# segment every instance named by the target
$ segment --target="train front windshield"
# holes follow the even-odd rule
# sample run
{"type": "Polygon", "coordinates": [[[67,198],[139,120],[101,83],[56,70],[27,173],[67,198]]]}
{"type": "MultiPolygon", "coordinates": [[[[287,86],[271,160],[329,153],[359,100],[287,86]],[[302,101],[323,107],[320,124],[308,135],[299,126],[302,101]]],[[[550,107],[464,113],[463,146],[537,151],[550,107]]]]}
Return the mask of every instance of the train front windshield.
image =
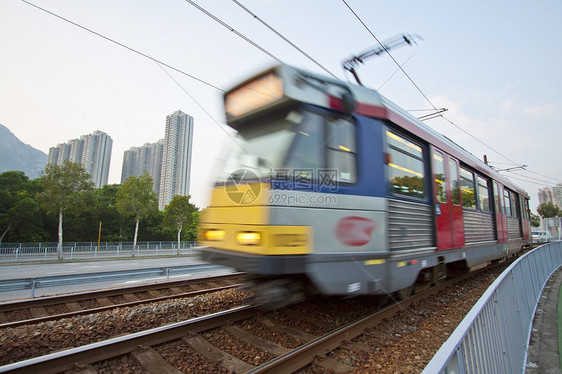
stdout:
{"type": "Polygon", "coordinates": [[[293,109],[283,111],[272,116],[267,116],[241,127],[236,137],[232,152],[226,160],[223,170],[219,178],[219,182],[224,182],[235,173],[242,173],[246,170],[250,170],[263,180],[280,171],[286,172],[290,175],[296,171],[309,173],[310,179],[316,179],[318,169],[332,169],[337,171],[336,179],[342,182],[353,183],[356,179],[356,132],[354,123],[349,120],[314,111],[293,109]]]}

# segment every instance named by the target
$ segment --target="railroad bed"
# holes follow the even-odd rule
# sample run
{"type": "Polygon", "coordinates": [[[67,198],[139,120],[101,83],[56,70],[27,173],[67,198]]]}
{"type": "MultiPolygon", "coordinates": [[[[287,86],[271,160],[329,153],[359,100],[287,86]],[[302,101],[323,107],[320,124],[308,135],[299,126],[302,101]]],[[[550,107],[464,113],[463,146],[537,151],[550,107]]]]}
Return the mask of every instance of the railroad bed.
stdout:
{"type": "Polygon", "coordinates": [[[162,282],[143,285],[83,292],[0,303],[0,328],[13,327],[82,315],[95,313],[118,308],[134,306],[179,298],[189,297],[236,287],[244,275],[238,273],[230,275],[162,282]]]}
{"type": "Polygon", "coordinates": [[[466,279],[454,281],[421,293],[403,302],[371,314],[377,304],[375,298],[335,299],[319,299],[265,314],[243,304],[247,295],[236,289],[223,290],[210,294],[133,308],[129,307],[82,316],[0,330],[0,361],[3,366],[12,361],[17,363],[0,367],[0,371],[13,370],[24,372],[61,372],[73,368],[82,373],[139,372],[169,373],[186,372],[289,372],[297,370],[308,373],[343,372],[360,372],[395,373],[420,372],[441,345],[483,292],[502,270],[503,266],[473,273],[466,279]],[[27,362],[18,361],[71,347],[81,347],[68,351],[62,351],[27,362]]]}

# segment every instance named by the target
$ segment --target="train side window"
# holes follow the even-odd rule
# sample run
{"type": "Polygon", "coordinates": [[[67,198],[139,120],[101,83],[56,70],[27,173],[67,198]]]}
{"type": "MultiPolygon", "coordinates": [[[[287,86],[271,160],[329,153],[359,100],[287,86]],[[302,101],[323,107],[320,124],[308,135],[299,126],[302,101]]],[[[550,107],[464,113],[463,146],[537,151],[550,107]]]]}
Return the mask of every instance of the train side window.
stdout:
{"type": "Polygon", "coordinates": [[[511,202],[509,194],[509,191],[506,189],[504,189],[504,214],[509,217],[512,215],[512,211],[511,202]]]}
{"type": "MultiPolygon", "coordinates": [[[[296,130],[295,136],[291,151],[288,155],[284,165],[287,168],[307,170],[324,166],[323,157],[324,159],[323,148],[325,143],[324,136],[324,117],[318,114],[311,112],[304,112],[304,115],[298,113],[287,116],[293,121],[300,122],[296,130]]],[[[312,179],[312,172],[308,172],[307,179],[312,179]]]]}
{"type": "Polygon", "coordinates": [[[473,172],[467,170],[461,167],[460,169],[461,179],[461,187],[462,195],[463,207],[474,209],[477,207],[476,202],[475,189],[474,176],[473,172]]]}
{"type": "Polygon", "coordinates": [[[328,129],[326,142],[327,144],[327,162],[328,168],[337,170],[337,180],[346,183],[351,183],[355,182],[357,178],[356,167],[356,132],[354,123],[340,118],[328,119],[328,129]]]}
{"type": "Polygon", "coordinates": [[[495,211],[496,214],[500,214],[500,194],[501,196],[500,188],[499,184],[496,182],[494,182],[494,187],[493,189],[494,193],[495,211]]]}
{"type": "Polygon", "coordinates": [[[443,203],[447,203],[447,192],[446,185],[447,187],[445,172],[444,156],[441,152],[435,151],[433,153],[434,175],[435,184],[436,188],[436,197],[439,202],[443,203]]]}
{"type": "Polygon", "coordinates": [[[483,178],[480,176],[477,177],[478,183],[478,194],[479,204],[481,211],[485,212],[489,212],[491,211],[490,207],[489,194],[488,181],[483,178]]]}
{"type": "Polygon", "coordinates": [[[452,189],[452,200],[454,205],[460,205],[459,179],[459,175],[457,163],[454,159],[449,159],[449,167],[450,173],[449,173],[451,181],[452,189]]]}
{"type": "Polygon", "coordinates": [[[386,163],[388,167],[388,175],[391,193],[394,194],[407,196],[421,199],[425,198],[425,176],[423,150],[420,146],[390,131],[386,131],[386,136],[388,148],[386,163]]]}
{"type": "Polygon", "coordinates": [[[517,195],[514,193],[510,193],[511,202],[512,210],[512,215],[514,218],[518,218],[519,217],[519,213],[517,201],[517,195]]]}

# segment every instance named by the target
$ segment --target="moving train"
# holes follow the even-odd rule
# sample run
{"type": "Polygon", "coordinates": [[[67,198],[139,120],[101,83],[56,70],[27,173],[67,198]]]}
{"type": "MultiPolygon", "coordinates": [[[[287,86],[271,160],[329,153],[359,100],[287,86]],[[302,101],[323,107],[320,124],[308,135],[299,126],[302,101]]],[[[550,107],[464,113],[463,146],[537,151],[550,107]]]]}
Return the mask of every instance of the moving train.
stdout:
{"type": "Polygon", "coordinates": [[[213,189],[210,204],[201,214],[198,239],[202,246],[202,258],[208,262],[229,266],[253,276],[253,292],[258,302],[277,307],[299,301],[309,293],[348,296],[392,294],[407,298],[418,285],[441,282],[451,271],[470,268],[517,254],[531,244],[529,198],[528,194],[461,147],[431,128],[372,89],[326,77],[286,65],[279,65],[248,79],[225,93],[224,98],[227,124],[237,131],[236,143],[213,189]]]}

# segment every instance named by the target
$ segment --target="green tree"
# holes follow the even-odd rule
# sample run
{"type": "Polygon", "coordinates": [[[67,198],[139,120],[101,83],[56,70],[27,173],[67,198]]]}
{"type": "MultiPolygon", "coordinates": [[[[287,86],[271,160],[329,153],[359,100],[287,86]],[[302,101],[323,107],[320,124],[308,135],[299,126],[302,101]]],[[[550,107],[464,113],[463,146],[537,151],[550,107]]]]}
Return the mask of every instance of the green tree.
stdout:
{"type": "Polygon", "coordinates": [[[119,212],[125,216],[132,217],[136,220],[133,243],[132,256],[135,257],[135,249],[137,240],[139,224],[140,220],[147,217],[153,212],[157,210],[157,201],[156,194],[153,190],[153,181],[149,174],[145,171],[143,175],[138,177],[132,176],[126,179],[121,188],[117,193],[116,203],[116,207],[119,212]]]}
{"type": "Polygon", "coordinates": [[[41,191],[39,180],[31,180],[21,171],[8,171],[0,174],[0,243],[7,240],[14,241],[41,241],[49,237],[44,228],[45,222],[50,223],[43,210],[39,209],[38,203],[34,198],[37,192],[41,191]]]}
{"type": "Polygon", "coordinates": [[[198,211],[197,207],[190,202],[190,196],[184,196],[176,195],[166,207],[165,209],[164,224],[174,228],[177,230],[177,254],[180,255],[180,245],[182,228],[191,224],[193,217],[193,212],[198,211]]]}
{"type": "Polygon", "coordinates": [[[54,214],[58,215],[58,239],[57,252],[59,260],[62,260],[63,224],[63,216],[66,211],[71,211],[78,214],[93,205],[94,193],[94,189],[93,184],[90,180],[90,176],[85,170],[81,164],[65,161],[63,165],[47,164],[43,176],[40,178],[43,191],[37,194],[37,199],[42,207],[46,210],[48,214],[54,214]]]}
{"type": "Polygon", "coordinates": [[[0,243],[12,228],[16,219],[20,209],[14,210],[19,201],[26,196],[26,185],[28,181],[28,177],[21,171],[8,171],[0,174],[0,224],[1,226],[0,243]]]}
{"type": "Polygon", "coordinates": [[[553,202],[549,202],[547,203],[542,203],[537,207],[537,211],[541,217],[546,218],[550,218],[557,217],[560,213],[560,209],[556,206],[551,203],[553,202]]]}
{"type": "Polygon", "coordinates": [[[110,185],[105,185],[96,191],[97,201],[97,220],[102,222],[102,240],[107,241],[120,241],[127,237],[124,231],[127,220],[124,216],[119,213],[116,206],[117,194],[122,187],[120,184],[114,184],[110,185]]]}
{"type": "Polygon", "coordinates": [[[540,218],[539,216],[532,213],[530,213],[531,226],[534,227],[539,227],[540,225],[540,218]]]}
{"type": "Polygon", "coordinates": [[[40,208],[38,202],[32,198],[26,197],[19,201],[9,212],[17,237],[22,241],[37,241],[39,232],[41,231],[41,221],[40,208]]]}
{"type": "Polygon", "coordinates": [[[192,212],[192,218],[191,222],[186,231],[185,240],[190,241],[195,241],[197,240],[198,228],[200,213],[200,211],[196,211],[192,212]]]}

